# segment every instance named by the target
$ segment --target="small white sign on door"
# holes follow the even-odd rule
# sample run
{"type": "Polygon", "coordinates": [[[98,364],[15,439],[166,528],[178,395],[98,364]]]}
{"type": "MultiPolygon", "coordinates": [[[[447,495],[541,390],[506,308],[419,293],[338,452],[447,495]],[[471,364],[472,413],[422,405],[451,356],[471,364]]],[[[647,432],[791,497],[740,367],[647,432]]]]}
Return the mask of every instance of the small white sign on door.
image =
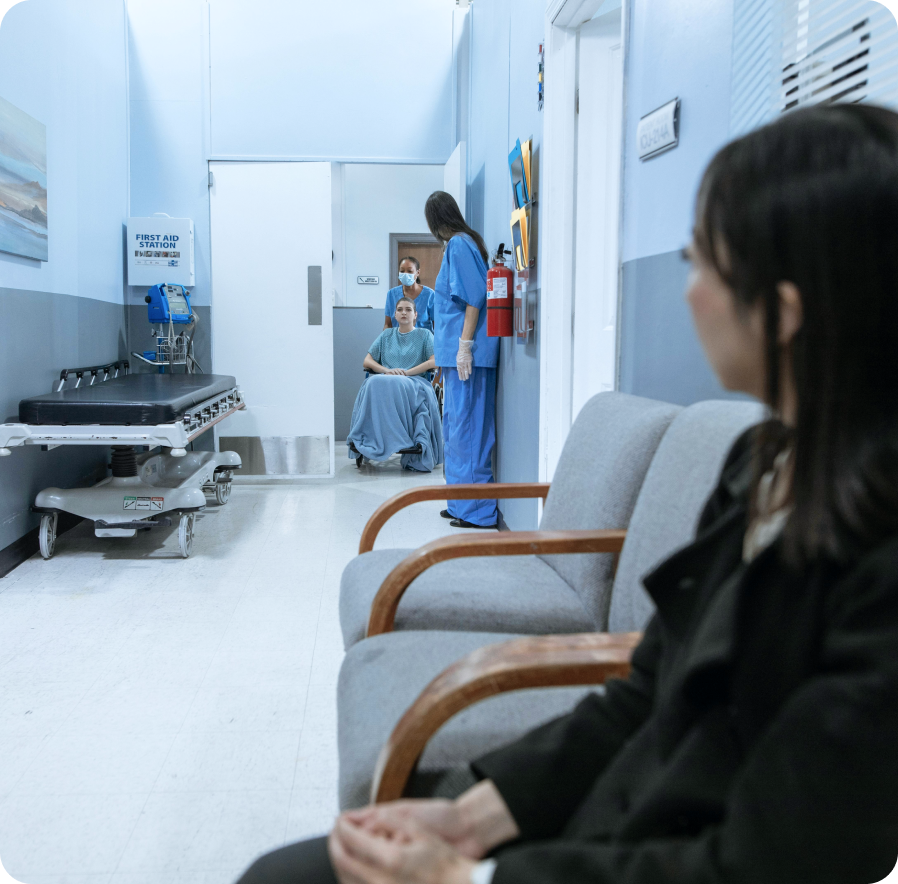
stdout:
{"type": "Polygon", "coordinates": [[[641,118],[637,128],[637,137],[638,155],[641,160],[646,160],[677,146],[678,142],[678,135],[680,100],[676,98],[641,118]]]}

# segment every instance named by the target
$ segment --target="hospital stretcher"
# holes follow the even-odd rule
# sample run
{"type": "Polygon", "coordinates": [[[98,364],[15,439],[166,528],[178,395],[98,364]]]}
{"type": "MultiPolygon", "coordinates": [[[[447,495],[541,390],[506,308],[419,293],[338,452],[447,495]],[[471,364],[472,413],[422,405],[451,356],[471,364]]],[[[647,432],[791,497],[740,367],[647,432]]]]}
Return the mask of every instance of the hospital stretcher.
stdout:
{"type": "Polygon", "coordinates": [[[93,521],[96,537],[131,537],[139,530],[172,525],[172,513],[179,519],[179,549],[185,558],[191,554],[196,513],[206,507],[205,491],[213,494],[221,506],[229,499],[233,471],[243,466],[236,452],[187,451],[189,444],[216,424],[245,407],[241,392],[232,376],[196,374],[129,374],[127,361],[107,365],[63,371],[55,391],[20,401],[19,422],[0,424],[0,456],[10,455],[13,447],[37,444],[46,450],[63,445],[112,445],[111,476],[88,488],[46,488],[37,495],[33,510],[41,514],[39,538],[41,555],[49,559],[54,551],[58,514],[64,511],[93,521]],[[137,447],[151,449],[138,454],[137,447]]]}

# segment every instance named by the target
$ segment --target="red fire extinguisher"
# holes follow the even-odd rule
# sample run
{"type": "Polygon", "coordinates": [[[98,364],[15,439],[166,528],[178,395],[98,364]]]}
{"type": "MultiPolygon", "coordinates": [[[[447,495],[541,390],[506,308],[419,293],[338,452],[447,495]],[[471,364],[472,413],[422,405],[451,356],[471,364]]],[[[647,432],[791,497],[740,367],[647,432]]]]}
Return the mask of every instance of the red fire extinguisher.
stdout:
{"type": "Polygon", "coordinates": [[[511,337],[513,333],[513,272],[505,265],[505,255],[512,255],[511,251],[505,250],[505,244],[501,242],[495,254],[493,266],[487,272],[487,334],[491,337],[511,337]]]}

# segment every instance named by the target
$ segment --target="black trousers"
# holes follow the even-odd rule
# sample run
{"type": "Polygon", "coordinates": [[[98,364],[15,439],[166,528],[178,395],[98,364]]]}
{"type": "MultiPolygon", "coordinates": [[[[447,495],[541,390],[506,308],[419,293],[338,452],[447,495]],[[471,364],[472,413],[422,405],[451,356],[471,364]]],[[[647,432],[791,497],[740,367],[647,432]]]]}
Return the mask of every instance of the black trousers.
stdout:
{"type": "Polygon", "coordinates": [[[262,856],[254,862],[236,884],[338,884],[327,851],[327,837],[320,837],[295,843],[262,856]]]}

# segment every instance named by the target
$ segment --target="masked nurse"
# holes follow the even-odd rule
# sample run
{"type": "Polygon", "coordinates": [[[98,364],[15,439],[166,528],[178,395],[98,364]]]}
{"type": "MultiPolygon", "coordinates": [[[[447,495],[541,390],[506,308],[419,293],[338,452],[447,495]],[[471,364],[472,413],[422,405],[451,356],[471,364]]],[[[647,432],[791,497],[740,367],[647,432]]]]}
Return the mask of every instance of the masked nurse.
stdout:
{"type": "MultiPolygon", "coordinates": [[[[434,346],[436,365],[442,368],[444,380],[443,422],[445,475],[448,484],[489,483],[493,481],[491,462],[495,439],[495,406],[499,339],[486,337],[486,283],[488,252],[480,235],[466,224],[454,198],[446,192],[437,191],[429,197],[425,206],[425,217],[430,231],[444,246],[442,265],[435,284],[434,305],[434,346]]],[[[475,528],[492,528],[497,526],[497,507],[495,499],[449,501],[448,508],[441,513],[454,527],[475,528]]]]}
{"type": "Polygon", "coordinates": [[[396,307],[400,299],[405,298],[412,301],[417,315],[415,327],[434,331],[433,314],[433,306],[434,290],[420,283],[420,263],[415,257],[407,256],[399,262],[399,285],[388,291],[386,300],[384,330],[397,326],[395,315],[396,307]]]}

